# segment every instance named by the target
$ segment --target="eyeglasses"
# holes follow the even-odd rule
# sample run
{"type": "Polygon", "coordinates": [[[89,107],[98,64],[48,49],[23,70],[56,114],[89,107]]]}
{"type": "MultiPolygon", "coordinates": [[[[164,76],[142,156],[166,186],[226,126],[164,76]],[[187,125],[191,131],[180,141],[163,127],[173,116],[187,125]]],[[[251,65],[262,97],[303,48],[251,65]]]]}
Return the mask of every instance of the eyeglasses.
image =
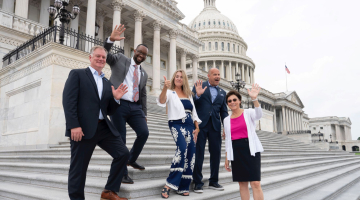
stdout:
{"type": "Polygon", "coordinates": [[[145,57],[147,57],[147,53],[143,53],[142,51],[134,50],[137,52],[141,55],[145,57]]]}
{"type": "Polygon", "coordinates": [[[233,102],[231,101],[236,102],[237,102],[237,100],[239,99],[235,98],[232,100],[230,99],[226,102],[231,103],[233,102]]]}

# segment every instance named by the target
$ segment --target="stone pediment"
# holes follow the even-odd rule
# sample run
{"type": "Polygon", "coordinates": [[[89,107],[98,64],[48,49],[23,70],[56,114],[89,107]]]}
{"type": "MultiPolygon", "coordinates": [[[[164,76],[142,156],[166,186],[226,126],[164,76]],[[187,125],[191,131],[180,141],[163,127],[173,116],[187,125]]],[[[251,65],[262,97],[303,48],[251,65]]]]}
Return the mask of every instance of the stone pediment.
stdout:
{"type": "Polygon", "coordinates": [[[184,19],[185,17],[185,16],[177,7],[177,2],[173,0],[147,0],[147,1],[152,3],[156,5],[158,7],[164,10],[170,14],[174,16],[180,20],[184,19]]]}
{"type": "Polygon", "coordinates": [[[289,92],[286,96],[285,98],[290,101],[299,106],[303,108],[304,106],[302,102],[299,97],[295,91],[291,91],[293,92],[289,92]]]}

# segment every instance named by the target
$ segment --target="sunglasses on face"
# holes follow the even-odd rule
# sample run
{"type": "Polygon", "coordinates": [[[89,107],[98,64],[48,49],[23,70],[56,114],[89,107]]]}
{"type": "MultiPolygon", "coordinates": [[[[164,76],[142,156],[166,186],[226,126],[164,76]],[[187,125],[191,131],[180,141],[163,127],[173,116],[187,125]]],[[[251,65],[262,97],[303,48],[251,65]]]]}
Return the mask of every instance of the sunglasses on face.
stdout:
{"type": "Polygon", "coordinates": [[[239,99],[235,98],[232,100],[230,99],[226,102],[231,103],[233,100],[233,102],[237,102],[237,100],[239,99]]]}

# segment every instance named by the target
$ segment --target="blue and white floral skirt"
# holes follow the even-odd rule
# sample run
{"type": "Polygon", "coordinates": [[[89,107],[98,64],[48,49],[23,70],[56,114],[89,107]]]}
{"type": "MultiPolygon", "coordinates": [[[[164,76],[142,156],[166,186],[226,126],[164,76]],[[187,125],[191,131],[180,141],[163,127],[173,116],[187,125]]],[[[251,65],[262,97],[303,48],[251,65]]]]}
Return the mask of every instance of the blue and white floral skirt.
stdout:
{"type": "Polygon", "coordinates": [[[169,121],[169,127],[177,147],[174,158],[173,158],[169,176],[166,180],[166,185],[171,188],[181,193],[189,192],[190,185],[194,168],[195,160],[196,145],[194,141],[193,132],[195,128],[191,115],[191,113],[187,113],[187,115],[185,118],[178,120],[173,120],[169,121]]]}

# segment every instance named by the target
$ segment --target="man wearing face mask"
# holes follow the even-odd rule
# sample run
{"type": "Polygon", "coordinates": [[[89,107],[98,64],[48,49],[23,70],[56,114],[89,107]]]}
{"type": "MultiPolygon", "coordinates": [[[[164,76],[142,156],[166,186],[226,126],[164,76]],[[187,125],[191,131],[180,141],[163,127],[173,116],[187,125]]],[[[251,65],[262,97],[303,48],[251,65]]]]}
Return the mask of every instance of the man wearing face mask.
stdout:
{"type": "Polygon", "coordinates": [[[209,188],[216,190],[224,190],[224,188],[218,183],[219,169],[221,154],[221,146],[222,142],[221,135],[221,123],[223,122],[224,118],[228,116],[227,106],[225,97],[227,93],[219,87],[220,79],[220,71],[216,68],[211,68],[208,73],[208,81],[204,82],[200,81],[200,80],[196,82],[193,89],[194,97],[194,103],[199,117],[202,122],[199,126],[200,130],[197,141],[196,148],[195,163],[193,175],[193,181],[195,185],[194,192],[203,193],[202,170],[206,140],[208,139],[208,148],[210,155],[210,166],[211,172],[209,180],[209,188]]]}
{"type": "MultiPolygon", "coordinates": [[[[147,46],[143,44],[139,44],[134,51],[134,55],[132,58],[128,58],[124,55],[120,53],[116,54],[108,54],[106,61],[110,66],[112,73],[110,79],[111,83],[117,88],[122,82],[128,86],[128,93],[123,96],[120,100],[121,103],[115,114],[110,119],[120,133],[123,141],[126,145],[126,122],[135,131],[137,136],[132,147],[127,165],[133,167],[134,169],[145,170],[144,166],[139,165],[136,161],[142,150],[147,140],[149,134],[146,117],[147,113],[146,98],[147,98],[146,87],[148,76],[144,69],[141,67],[141,63],[146,59],[148,52],[147,46]]],[[[110,37],[104,42],[104,47],[110,52],[114,42],[126,39],[120,35],[125,31],[124,25],[121,24],[115,27],[110,37]]],[[[128,175],[127,167],[121,182],[128,184],[134,184],[133,180],[128,175]]]]}

